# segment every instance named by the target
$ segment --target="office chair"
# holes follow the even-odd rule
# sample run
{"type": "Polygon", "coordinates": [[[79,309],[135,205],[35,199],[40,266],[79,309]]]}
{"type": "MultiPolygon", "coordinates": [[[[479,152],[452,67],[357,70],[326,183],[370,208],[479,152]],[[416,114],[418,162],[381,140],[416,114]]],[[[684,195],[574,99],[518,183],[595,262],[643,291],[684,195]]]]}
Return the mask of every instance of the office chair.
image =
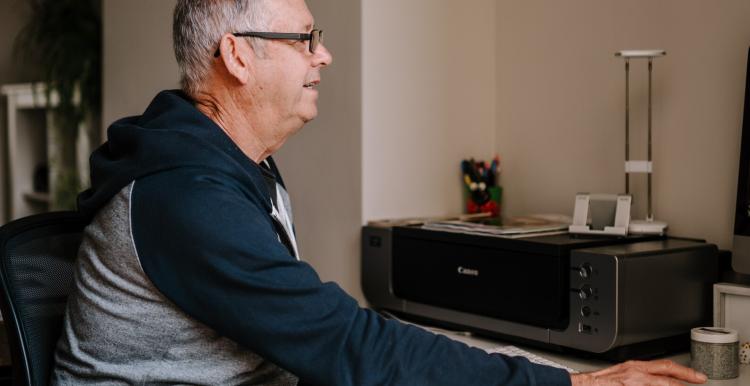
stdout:
{"type": "Polygon", "coordinates": [[[77,212],[54,212],[27,217],[8,223],[0,228],[0,282],[2,293],[0,304],[10,347],[14,385],[35,386],[48,384],[52,367],[55,347],[61,331],[67,298],[73,287],[74,263],[86,222],[77,212]]]}

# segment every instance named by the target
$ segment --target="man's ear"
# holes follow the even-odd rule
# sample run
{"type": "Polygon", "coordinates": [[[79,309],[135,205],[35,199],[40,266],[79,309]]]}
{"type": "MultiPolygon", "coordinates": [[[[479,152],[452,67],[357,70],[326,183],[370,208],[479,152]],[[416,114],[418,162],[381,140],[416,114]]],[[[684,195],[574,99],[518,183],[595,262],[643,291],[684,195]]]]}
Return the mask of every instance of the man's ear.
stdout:
{"type": "Polygon", "coordinates": [[[241,42],[241,39],[231,34],[226,34],[221,38],[220,45],[220,59],[230,76],[234,77],[237,81],[243,85],[250,81],[251,77],[254,56],[251,45],[241,42]]]}

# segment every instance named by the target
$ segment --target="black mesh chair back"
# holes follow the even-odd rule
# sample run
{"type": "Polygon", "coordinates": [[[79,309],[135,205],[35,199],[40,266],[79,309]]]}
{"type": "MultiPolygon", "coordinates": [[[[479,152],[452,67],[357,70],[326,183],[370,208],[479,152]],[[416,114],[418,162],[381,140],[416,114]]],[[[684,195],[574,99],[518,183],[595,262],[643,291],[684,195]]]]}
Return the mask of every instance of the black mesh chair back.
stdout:
{"type": "Polygon", "coordinates": [[[11,222],[0,228],[0,281],[2,292],[0,304],[9,342],[13,367],[14,385],[48,385],[56,343],[60,335],[67,298],[73,287],[74,263],[86,222],[75,212],[52,212],[28,217],[11,222]]]}

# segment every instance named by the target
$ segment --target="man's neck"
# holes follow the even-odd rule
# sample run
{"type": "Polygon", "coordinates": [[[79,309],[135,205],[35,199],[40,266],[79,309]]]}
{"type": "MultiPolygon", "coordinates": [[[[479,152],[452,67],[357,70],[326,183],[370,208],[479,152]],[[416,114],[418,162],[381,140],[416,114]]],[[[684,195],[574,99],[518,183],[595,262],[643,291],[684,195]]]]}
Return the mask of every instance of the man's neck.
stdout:
{"type": "Polygon", "coordinates": [[[261,122],[252,122],[250,118],[243,119],[247,114],[237,102],[231,97],[219,97],[213,94],[207,93],[200,93],[197,95],[193,96],[196,108],[216,123],[230,138],[240,149],[245,155],[256,163],[259,163],[266,158],[271,155],[273,149],[264,142],[255,129],[261,122]]]}

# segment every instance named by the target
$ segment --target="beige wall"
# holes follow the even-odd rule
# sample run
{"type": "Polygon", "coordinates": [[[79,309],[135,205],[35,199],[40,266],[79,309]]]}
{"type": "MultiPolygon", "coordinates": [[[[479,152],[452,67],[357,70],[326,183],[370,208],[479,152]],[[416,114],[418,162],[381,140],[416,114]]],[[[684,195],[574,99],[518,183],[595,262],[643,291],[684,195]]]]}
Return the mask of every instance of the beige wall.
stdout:
{"type": "Polygon", "coordinates": [[[28,64],[13,55],[15,40],[22,27],[26,22],[26,18],[28,17],[29,9],[26,1],[20,0],[7,0],[0,2],[0,84],[4,84],[14,82],[25,82],[33,80],[31,74],[28,64]]]}
{"type": "Polygon", "coordinates": [[[179,87],[177,68],[172,47],[172,12],[176,0],[103,0],[103,110],[102,115],[104,129],[115,120],[123,117],[142,113],[152,98],[161,90],[179,87]]]}
{"type": "MultiPolygon", "coordinates": [[[[530,0],[526,1],[499,1],[497,8],[497,148],[502,156],[506,209],[513,214],[552,212],[571,214],[575,193],[581,191],[614,193],[624,191],[624,63],[612,54],[621,49],[664,48],[669,54],[654,63],[654,193],[656,218],[669,222],[671,234],[705,238],[726,248],[731,246],[732,227],[747,53],[750,42],[750,2],[743,0],[708,2],[700,0],[674,0],[666,1],[634,0],[624,2],[585,0],[561,2],[530,0]]],[[[646,63],[633,62],[631,83],[632,129],[641,132],[641,137],[632,137],[640,146],[638,158],[644,158],[646,89],[646,63]]],[[[644,209],[638,205],[636,217],[644,218],[644,209]]],[[[643,201],[641,191],[636,191],[636,200],[643,201]]]]}
{"type": "MultiPolygon", "coordinates": [[[[325,29],[325,43],[335,56],[333,67],[323,71],[319,104],[320,116],[284,146],[276,158],[281,168],[292,199],[298,240],[303,258],[314,266],[323,280],[334,280],[359,301],[364,302],[359,283],[359,227],[361,223],[361,81],[360,1],[345,1],[309,0],[308,4],[321,27],[325,29]]],[[[121,116],[140,114],[159,90],[178,87],[178,74],[171,43],[171,28],[174,0],[104,0],[104,81],[103,119],[106,126],[121,116]]]]}
{"type": "Polygon", "coordinates": [[[363,36],[363,124],[362,168],[363,178],[363,220],[453,214],[461,212],[461,192],[459,162],[464,157],[489,157],[494,151],[496,101],[495,96],[495,0],[454,1],[450,0],[380,0],[363,2],[362,32],[363,36]]]}

